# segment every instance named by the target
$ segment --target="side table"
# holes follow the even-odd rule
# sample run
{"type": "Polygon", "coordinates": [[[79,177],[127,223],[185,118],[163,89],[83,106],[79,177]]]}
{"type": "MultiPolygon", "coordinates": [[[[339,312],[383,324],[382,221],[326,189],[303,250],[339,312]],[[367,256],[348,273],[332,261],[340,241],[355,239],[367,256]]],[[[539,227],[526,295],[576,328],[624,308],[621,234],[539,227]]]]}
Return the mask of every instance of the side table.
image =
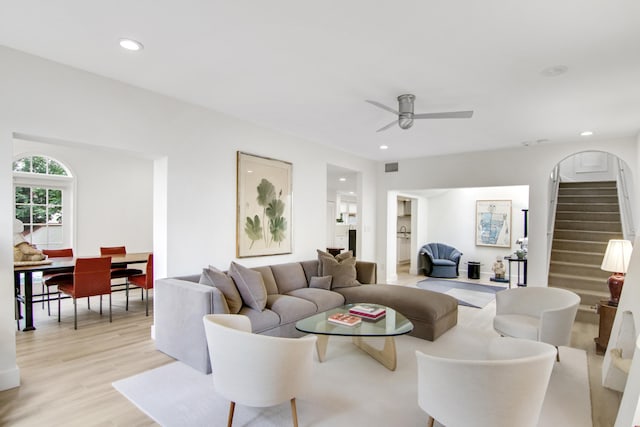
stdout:
{"type": "Polygon", "coordinates": [[[596,354],[603,355],[606,351],[610,337],[611,331],[617,310],[617,307],[609,305],[608,301],[602,300],[597,305],[597,312],[599,315],[599,336],[594,339],[596,346],[596,354]]]}
{"type": "Polygon", "coordinates": [[[509,256],[503,258],[508,261],[508,270],[509,288],[511,288],[511,272],[512,270],[511,265],[514,261],[517,265],[517,286],[520,287],[527,286],[527,258],[516,258],[509,256]],[[522,274],[523,281],[521,278],[521,263],[523,266],[523,276],[522,274]]]}

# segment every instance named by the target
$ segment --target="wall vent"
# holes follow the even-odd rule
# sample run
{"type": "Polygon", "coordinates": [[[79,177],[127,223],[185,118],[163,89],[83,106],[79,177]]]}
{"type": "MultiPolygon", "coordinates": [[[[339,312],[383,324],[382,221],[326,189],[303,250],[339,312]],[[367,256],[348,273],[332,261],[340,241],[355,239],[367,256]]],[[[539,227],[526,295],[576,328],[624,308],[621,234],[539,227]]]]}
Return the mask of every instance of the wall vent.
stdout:
{"type": "Polygon", "coordinates": [[[398,162],[393,162],[395,163],[386,163],[385,166],[385,171],[386,173],[393,172],[398,172],[398,162]]]}

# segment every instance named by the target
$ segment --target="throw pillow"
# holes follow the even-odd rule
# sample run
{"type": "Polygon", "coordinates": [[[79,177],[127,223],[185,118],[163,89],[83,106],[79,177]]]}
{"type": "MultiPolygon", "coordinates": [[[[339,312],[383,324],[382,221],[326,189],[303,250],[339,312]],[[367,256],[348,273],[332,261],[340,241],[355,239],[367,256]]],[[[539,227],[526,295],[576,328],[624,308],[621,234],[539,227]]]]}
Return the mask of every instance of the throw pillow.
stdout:
{"type": "Polygon", "coordinates": [[[207,267],[209,268],[204,268],[200,279],[200,283],[215,287],[219,289],[225,298],[231,314],[238,314],[243,304],[241,296],[232,278],[223,272],[212,266],[207,267]]]}
{"type": "Polygon", "coordinates": [[[321,289],[330,290],[332,281],[332,276],[313,276],[310,278],[309,287],[312,288],[316,288],[321,289]]]}
{"type": "Polygon", "coordinates": [[[321,276],[326,275],[323,270],[322,263],[322,258],[330,258],[338,260],[340,262],[346,259],[353,257],[353,252],[349,251],[338,254],[334,257],[333,255],[327,252],[317,249],[318,257],[319,262],[318,268],[318,275],[321,276]]]}
{"type": "Polygon", "coordinates": [[[361,285],[357,280],[356,263],[356,258],[353,257],[345,259],[340,262],[334,258],[321,257],[320,262],[324,275],[332,275],[332,280],[331,289],[361,285]]]}
{"type": "Polygon", "coordinates": [[[261,311],[265,309],[267,300],[267,292],[261,273],[250,269],[236,263],[232,262],[229,270],[229,274],[235,283],[242,298],[242,299],[246,305],[256,310],[261,311]]]}

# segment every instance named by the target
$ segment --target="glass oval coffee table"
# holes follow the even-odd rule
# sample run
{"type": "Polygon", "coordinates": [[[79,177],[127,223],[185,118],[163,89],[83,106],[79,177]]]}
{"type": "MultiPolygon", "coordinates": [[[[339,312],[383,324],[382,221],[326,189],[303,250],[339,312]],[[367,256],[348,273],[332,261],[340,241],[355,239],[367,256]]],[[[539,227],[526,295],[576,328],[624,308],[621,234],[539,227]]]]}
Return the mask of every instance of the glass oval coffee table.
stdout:
{"type": "Polygon", "coordinates": [[[412,332],[413,324],[405,316],[393,309],[382,305],[366,303],[366,305],[378,308],[383,308],[387,311],[384,316],[376,320],[363,319],[358,325],[350,326],[337,324],[328,320],[333,314],[349,314],[349,309],[360,304],[349,304],[310,316],[297,322],[295,326],[298,331],[317,335],[317,352],[320,363],[325,360],[329,336],[351,336],[354,344],[390,370],[395,371],[397,364],[397,357],[394,337],[412,332]],[[368,337],[385,337],[383,349],[378,349],[363,341],[368,337]]]}

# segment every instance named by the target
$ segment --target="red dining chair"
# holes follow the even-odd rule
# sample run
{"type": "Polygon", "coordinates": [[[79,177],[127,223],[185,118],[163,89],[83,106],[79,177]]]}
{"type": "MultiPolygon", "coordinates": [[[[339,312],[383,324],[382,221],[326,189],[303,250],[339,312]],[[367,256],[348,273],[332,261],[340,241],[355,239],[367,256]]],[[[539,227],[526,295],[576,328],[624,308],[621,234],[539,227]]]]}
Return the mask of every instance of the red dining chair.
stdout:
{"type": "MultiPolygon", "coordinates": [[[[72,283],[73,279],[73,273],[52,273],[50,274],[43,274],[42,279],[42,290],[43,294],[46,286],[48,316],[50,316],[50,286],[57,286],[63,283],[72,283]]],[[[71,258],[74,256],[72,248],[66,248],[62,249],[43,249],[42,251],[49,259],[54,258],[71,258]]],[[[42,303],[44,309],[44,299],[42,303]]],[[[59,292],[56,292],[59,296],[59,292]]]]}
{"type": "MultiPolygon", "coordinates": [[[[124,278],[125,280],[126,305],[125,308],[128,312],[129,292],[129,286],[130,282],[129,278],[134,275],[138,275],[143,274],[143,271],[139,269],[125,268],[111,268],[111,279],[120,279],[124,278]]],[[[100,247],[101,256],[112,255],[118,256],[122,256],[126,255],[126,246],[117,246],[115,247],[100,247]]],[[[117,286],[122,285],[122,283],[117,283],[112,286],[117,286]]]]}
{"type": "MultiPolygon", "coordinates": [[[[70,284],[62,284],[58,285],[59,292],[69,295],[73,298],[74,310],[74,329],[77,329],[77,298],[100,295],[100,314],[102,314],[102,295],[109,295],[109,321],[112,322],[111,280],[111,257],[107,257],[89,258],[80,258],[76,260],[73,276],[73,282],[70,284]]],[[[58,300],[58,322],[60,322],[60,297],[58,300]]]]}
{"type": "Polygon", "coordinates": [[[131,283],[145,290],[146,296],[146,304],[145,311],[147,317],[149,314],[149,289],[153,289],[154,280],[153,275],[153,254],[149,254],[146,269],[146,274],[136,275],[128,277],[131,283]]]}

